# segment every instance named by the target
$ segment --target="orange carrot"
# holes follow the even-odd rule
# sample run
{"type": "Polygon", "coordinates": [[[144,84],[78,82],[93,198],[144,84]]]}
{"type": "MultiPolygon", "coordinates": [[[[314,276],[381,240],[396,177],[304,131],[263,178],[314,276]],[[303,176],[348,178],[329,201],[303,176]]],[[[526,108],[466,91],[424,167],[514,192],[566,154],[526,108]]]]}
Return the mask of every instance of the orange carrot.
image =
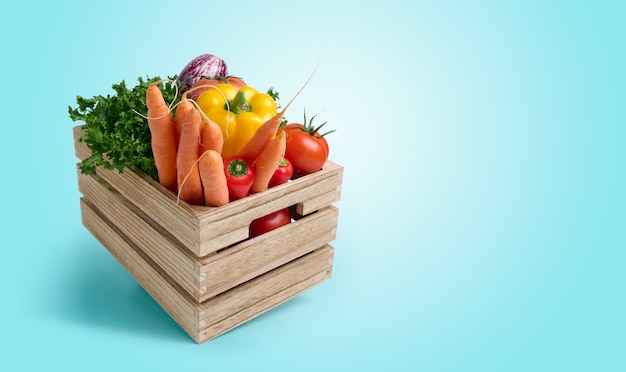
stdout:
{"type": "Polygon", "coordinates": [[[229,194],[222,156],[217,151],[211,150],[207,150],[199,157],[199,168],[204,194],[204,201],[206,206],[217,207],[227,204],[229,201],[229,194]]]}
{"type": "Polygon", "coordinates": [[[283,109],[273,117],[267,121],[257,130],[253,136],[244,146],[239,152],[239,156],[250,159],[253,164],[271,140],[275,138],[285,113],[287,109],[304,89],[311,79],[317,69],[317,65],[316,67],[305,83],[283,109]]]}
{"type": "Polygon", "coordinates": [[[268,187],[269,182],[272,176],[278,167],[280,162],[284,155],[286,146],[286,136],[285,132],[281,132],[280,134],[270,141],[258,158],[254,165],[255,175],[255,179],[251,189],[252,193],[260,192],[266,190],[268,187]]]}
{"type": "Polygon", "coordinates": [[[251,164],[254,164],[259,156],[272,139],[274,139],[282,121],[284,110],[283,110],[260,126],[251,138],[238,153],[239,157],[250,159],[251,164]]]}
{"type": "Polygon", "coordinates": [[[173,191],[176,192],[177,188],[177,176],[176,157],[177,145],[175,137],[175,125],[170,111],[164,99],[161,91],[156,84],[151,84],[147,89],[146,93],[147,119],[151,135],[151,145],[160,184],[173,191]]]}
{"type": "Polygon", "coordinates": [[[204,199],[201,180],[197,162],[198,158],[200,143],[200,133],[201,117],[199,112],[195,109],[188,112],[183,121],[181,128],[181,132],[177,155],[178,189],[179,197],[191,204],[196,205],[204,205],[204,199]]]}
{"type": "Polygon", "coordinates": [[[188,99],[183,99],[178,105],[175,112],[174,119],[176,131],[176,143],[178,143],[180,136],[181,129],[185,116],[190,110],[194,109],[194,104],[188,99]]]}
{"type": "Polygon", "coordinates": [[[210,149],[215,151],[219,154],[221,154],[223,146],[224,140],[223,134],[219,125],[210,119],[206,118],[203,122],[201,127],[200,146],[200,155],[204,153],[205,151],[210,149]]]}

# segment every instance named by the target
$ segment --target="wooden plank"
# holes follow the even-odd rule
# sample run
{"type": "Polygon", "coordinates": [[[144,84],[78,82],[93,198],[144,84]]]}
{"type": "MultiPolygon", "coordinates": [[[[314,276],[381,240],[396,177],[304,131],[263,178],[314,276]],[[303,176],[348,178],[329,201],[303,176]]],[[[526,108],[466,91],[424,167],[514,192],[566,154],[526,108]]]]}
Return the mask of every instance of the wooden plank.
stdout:
{"type": "MultiPolygon", "coordinates": [[[[308,175],[312,178],[304,177],[290,182],[283,188],[275,187],[261,193],[253,195],[220,207],[220,218],[216,219],[214,215],[204,214],[199,215],[201,242],[199,254],[201,256],[208,254],[233,243],[226,234],[234,229],[246,231],[251,221],[283,208],[309,200],[331,192],[336,192],[338,186],[341,182],[341,167],[321,171],[316,175],[308,175]]],[[[335,193],[331,199],[335,199],[335,193]]]]}
{"type": "Polygon", "coordinates": [[[282,291],[264,298],[259,301],[255,306],[246,308],[230,316],[208,326],[201,330],[198,337],[200,342],[204,342],[214,338],[259,315],[285,302],[312,287],[316,286],[329,278],[331,274],[330,271],[322,271],[315,275],[282,291]]]}
{"type": "Polygon", "coordinates": [[[280,304],[331,277],[333,248],[328,245],[271,271],[232,289],[201,304],[196,303],[156,266],[151,264],[149,257],[142,255],[132,242],[89,205],[89,201],[83,198],[80,203],[83,216],[83,222],[89,230],[133,276],[160,305],[196,342],[201,343],[218,336],[280,304]]]}
{"type": "Polygon", "coordinates": [[[299,215],[304,216],[316,211],[325,206],[330,205],[340,200],[341,192],[341,175],[335,188],[330,191],[311,198],[300,203],[296,204],[296,211],[299,215]]]}
{"type": "Polygon", "coordinates": [[[210,261],[200,267],[201,279],[201,300],[220,294],[233,286],[244,282],[304,255],[335,240],[338,215],[338,208],[329,206],[312,215],[275,230],[254,238],[222,251],[215,255],[210,257],[210,261]]]}
{"type": "Polygon", "coordinates": [[[199,231],[198,220],[192,211],[193,207],[183,201],[177,202],[175,195],[161,186],[131,170],[127,169],[121,174],[113,170],[107,170],[99,166],[96,173],[133,204],[161,226],[164,230],[169,231],[188,249],[193,253],[198,251],[199,231]]]}
{"type": "Polygon", "coordinates": [[[78,178],[79,190],[89,202],[95,208],[135,244],[195,298],[199,298],[199,276],[198,267],[202,264],[197,257],[186,249],[176,240],[170,237],[168,233],[156,224],[150,224],[140,211],[115,191],[109,189],[109,185],[103,181],[99,181],[93,176],[81,174],[78,170],[78,178]]]}
{"type": "Polygon", "coordinates": [[[73,139],[74,145],[75,155],[78,159],[83,160],[90,156],[91,152],[88,147],[84,142],[80,142],[79,140],[83,133],[82,126],[74,126],[73,129],[73,139]]]}
{"type": "Polygon", "coordinates": [[[246,241],[202,259],[192,254],[179,244],[176,240],[154,223],[150,223],[145,215],[102,181],[97,181],[95,177],[81,174],[78,170],[79,189],[88,200],[109,220],[195,299],[199,302],[203,301],[329,243],[335,239],[338,210],[331,206],[311,215],[268,233],[246,241]]]}
{"type": "Polygon", "coordinates": [[[203,310],[200,314],[201,328],[217,322],[229,317],[233,314],[243,311],[251,304],[260,302],[274,294],[286,290],[297,283],[307,282],[318,273],[328,271],[328,275],[332,266],[333,248],[327,245],[271,271],[255,279],[242,284],[234,289],[224,292],[206,301],[203,305],[203,310]]]}

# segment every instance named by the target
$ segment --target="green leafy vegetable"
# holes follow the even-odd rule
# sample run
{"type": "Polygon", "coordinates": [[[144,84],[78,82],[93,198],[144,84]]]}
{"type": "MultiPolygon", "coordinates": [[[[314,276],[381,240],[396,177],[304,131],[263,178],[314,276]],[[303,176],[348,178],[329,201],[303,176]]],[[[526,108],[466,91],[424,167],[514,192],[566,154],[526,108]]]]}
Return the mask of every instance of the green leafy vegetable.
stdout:
{"type": "MultiPolygon", "coordinates": [[[[80,169],[83,174],[95,174],[97,166],[101,166],[107,169],[115,169],[121,173],[126,168],[137,168],[154,178],[158,178],[151,147],[151,136],[147,121],[144,117],[147,111],[146,104],[146,91],[150,83],[161,80],[160,76],[152,77],[138,78],[138,85],[131,89],[127,87],[125,81],[111,86],[116,94],[104,96],[100,95],[90,98],[76,97],[77,107],[68,107],[69,116],[74,121],[84,121],[83,134],[79,140],[86,143],[92,153],[89,157],[83,160],[80,169]]],[[[173,82],[176,77],[171,77],[159,85],[166,102],[175,102],[181,98],[177,94],[176,86],[173,82]]]]}
{"type": "MultiPolygon", "coordinates": [[[[269,96],[273,98],[277,105],[277,109],[281,108],[280,100],[280,96],[278,92],[272,87],[270,87],[266,92],[269,96]]],[[[287,118],[283,116],[281,123],[278,128],[280,128],[284,127],[288,122],[287,118]]]]}

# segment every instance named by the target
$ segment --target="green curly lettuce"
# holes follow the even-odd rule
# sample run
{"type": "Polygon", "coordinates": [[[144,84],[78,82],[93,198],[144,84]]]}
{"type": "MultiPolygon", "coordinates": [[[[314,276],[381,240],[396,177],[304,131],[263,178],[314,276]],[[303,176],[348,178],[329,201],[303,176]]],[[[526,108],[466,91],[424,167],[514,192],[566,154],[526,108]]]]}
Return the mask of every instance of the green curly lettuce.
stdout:
{"type": "MultiPolygon", "coordinates": [[[[95,174],[97,167],[101,166],[107,169],[115,169],[121,173],[126,168],[137,168],[157,180],[158,176],[151,147],[151,136],[146,117],[146,90],[151,83],[162,80],[159,76],[143,79],[139,76],[137,85],[130,90],[124,81],[112,86],[115,94],[106,96],[98,95],[92,98],[84,98],[80,96],[76,97],[77,107],[68,106],[69,117],[74,121],[84,121],[83,134],[78,140],[85,143],[91,151],[91,155],[82,161],[80,167],[82,174],[95,174]]],[[[174,82],[176,77],[169,77],[159,85],[166,103],[176,103],[180,98],[174,82]]]]}

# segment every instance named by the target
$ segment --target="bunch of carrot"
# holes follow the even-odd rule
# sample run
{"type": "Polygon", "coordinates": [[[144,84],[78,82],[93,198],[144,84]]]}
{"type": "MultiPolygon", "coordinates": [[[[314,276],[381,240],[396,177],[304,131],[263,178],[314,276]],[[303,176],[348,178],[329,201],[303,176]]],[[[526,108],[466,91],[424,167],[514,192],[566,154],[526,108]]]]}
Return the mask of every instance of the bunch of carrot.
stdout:
{"type": "MultiPolygon", "coordinates": [[[[202,205],[216,207],[229,203],[227,179],[221,153],[224,140],[224,135],[218,125],[210,120],[195,104],[192,99],[182,99],[173,113],[165,101],[157,83],[152,83],[146,93],[147,119],[151,134],[151,144],[160,184],[178,194],[179,198],[193,205],[202,205]]],[[[283,110],[259,128],[255,134],[238,155],[249,159],[255,170],[255,179],[250,192],[255,193],[267,190],[270,180],[284,155],[286,145],[284,133],[277,136],[278,129],[287,106],[283,110]]]]}

